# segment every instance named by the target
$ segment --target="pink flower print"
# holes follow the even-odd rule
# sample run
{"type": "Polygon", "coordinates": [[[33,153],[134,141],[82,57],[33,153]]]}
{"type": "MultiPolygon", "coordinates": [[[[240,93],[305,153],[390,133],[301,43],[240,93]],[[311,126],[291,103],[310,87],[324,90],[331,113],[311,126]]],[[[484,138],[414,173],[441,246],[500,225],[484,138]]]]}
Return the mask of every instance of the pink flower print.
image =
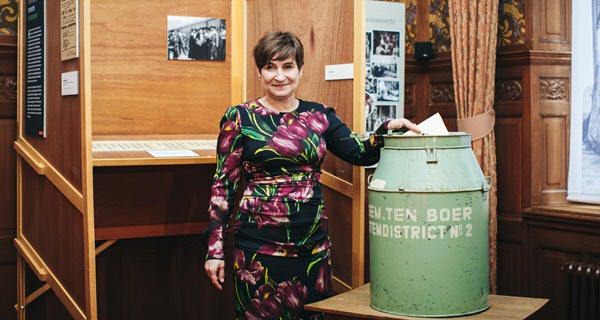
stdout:
{"type": "Polygon", "coordinates": [[[326,115],[323,113],[304,112],[299,115],[300,121],[304,124],[310,129],[317,134],[321,135],[325,131],[329,125],[326,115]]]}
{"type": "Polygon", "coordinates": [[[276,294],[283,303],[295,316],[299,316],[302,311],[307,298],[308,292],[307,288],[299,281],[292,282],[288,280],[279,284],[276,290],[276,294]]]}
{"type": "Polygon", "coordinates": [[[221,236],[223,233],[223,226],[216,226],[210,233],[208,237],[208,256],[215,258],[223,258],[224,255],[223,250],[223,245],[221,236]]]}
{"type": "Polygon", "coordinates": [[[319,159],[323,159],[326,153],[326,145],[325,140],[321,139],[320,140],[319,146],[317,146],[317,155],[319,159]]]}
{"type": "Polygon", "coordinates": [[[243,197],[241,201],[240,202],[240,209],[247,212],[258,212],[262,205],[262,201],[259,197],[247,196],[248,197],[243,197]]]}
{"type": "Polygon", "coordinates": [[[228,206],[229,206],[227,197],[223,195],[214,195],[212,196],[211,196],[209,204],[210,204],[209,214],[211,220],[215,220],[219,221],[222,220],[221,215],[228,212],[228,206]]]}
{"type": "Polygon", "coordinates": [[[234,263],[233,261],[234,270],[240,270],[245,268],[245,256],[243,251],[239,249],[235,248],[237,249],[234,249],[234,263]]]}
{"type": "Polygon", "coordinates": [[[286,205],[282,201],[275,199],[271,200],[273,201],[263,202],[262,207],[263,214],[264,213],[268,215],[279,216],[287,216],[288,214],[288,209],[286,205]]]}
{"type": "Polygon", "coordinates": [[[315,290],[319,292],[331,294],[331,266],[329,256],[324,259],[328,260],[322,262],[319,270],[318,277],[315,284],[315,290]]]}
{"type": "Polygon", "coordinates": [[[284,309],[279,298],[277,297],[273,288],[269,284],[264,284],[258,288],[245,313],[246,320],[254,320],[275,319],[281,316],[284,309]]]}
{"type": "Polygon", "coordinates": [[[265,116],[277,114],[277,112],[271,110],[265,107],[261,104],[257,103],[251,103],[250,106],[254,111],[257,114],[261,116],[265,116]]]}
{"type": "Polygon", "coordinates": [[[298,256],[298,251],[297,247],[293,246],[294,245],[285,246],[281,244],[276,244],[270,243],[262,246],[258,248],[257,252],[263,254],[275,256],[286,257],[294,257],[298,256]]]}
{"type": "Polygon", "coordinates": [[[255,285],[261,278],[264,274],[265,270],[263,266],[261,265],[260,261],[253,261],[248,265],[248,269],[238,270],[236,274],[241,281],[245,283],[249,283],[255,285]]]}
{"type": "Polygon", "coordinates": [[[241,147],[233,150],[225,159],[222,166],[222,171],[224,174],[228,174],[228,181],[236,181],[240,178],[241,170],[239,164],[242,154],[243,149],[241,147]]]}
{"type": "Polygon", "coordinates": [[[305,185],[299,185],[295,186],[289,185],[283,185],[277,189],[277,196],[286,197],[293,200],[298,201],[304,201],[313,197],[313,187],[310,183],[305,185]]]}
{"type": "Polygon", "coordinates": [[[243,251],[238,249],[234,249],[234,260],[233,264],[236,275],[242,282],[247,283],[256,284],[264,274],[265,270],[259,261],[253,261],[249,263],[246,269],[245,258],[243,251]]]}
{"type": "Polygon", "coordinates": [[[237,125],[234,121],[228,121],[224,123],[220,133],[220,141],[218,148],[218,152],[221,154],[225,153],[229,151],[233,142],[235,138],[239,133],[239,129],[237,125]]]}
{"type": "Polygon", "coordinates": [[[282,133],[286,136],[293,139],[304,139],[308,137],[308,131],[305,125],[300,121],[292,114],[286,114],[280,121],[281,126],[278,126],[278,131],[282,131],[282,133]]]}
{"type": "Polygon", "coordinates": [[[301,140],[297,140],[285,135],[282,131],[276,131],[272,138],[267,144],[268,145],[281,155],[288,158],[293,158],[301,154],[304,149],[304,146],[301,140]]]}

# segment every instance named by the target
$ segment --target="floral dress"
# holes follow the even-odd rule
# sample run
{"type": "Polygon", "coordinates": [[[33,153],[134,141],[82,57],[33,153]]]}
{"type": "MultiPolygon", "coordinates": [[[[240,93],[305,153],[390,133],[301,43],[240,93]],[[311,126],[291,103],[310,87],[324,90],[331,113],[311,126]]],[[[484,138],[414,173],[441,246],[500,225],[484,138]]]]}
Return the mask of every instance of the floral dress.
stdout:
{"type": "Polygon", "coordinates": [[[320,318],[320,314],[304,312],[303,305],[329,297],[331,290],[331,266],[329,249],[328,222],[321,189],[320,168],[327,150],[345,161],[357,165],[371,165],[378,162],[383,140],[380,135],[387,131],[387,122],[382,125],[370,139],[361,142],[338,117],[333,109],[317,103],[300,100],[297,110],[286,113],[274,113],[255,100],[228,109],[222,118],[217,150],[217,166],[212,187],[209,211],[210,224],[205,234],[208,242],[208,259],[224,259],[223,234],[233,209],[235,195],[243,173],[245,185],[235,218],[235,235],[234,266],[237,318],[242,319],[305,319],[320,318]]]}

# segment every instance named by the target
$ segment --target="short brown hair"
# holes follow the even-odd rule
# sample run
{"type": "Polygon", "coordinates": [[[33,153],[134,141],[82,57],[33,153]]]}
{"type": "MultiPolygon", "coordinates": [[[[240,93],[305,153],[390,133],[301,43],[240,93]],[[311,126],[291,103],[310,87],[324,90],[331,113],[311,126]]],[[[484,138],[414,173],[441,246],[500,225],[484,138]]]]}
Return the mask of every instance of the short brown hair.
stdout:
{"type": "Polygon", "coordinates": [[[277,60],[279,61],[287,59],[292,56],[294,56],[298,68],[302,68],[304,61],[304,57],[303,46],[299,38],[294,34],[290,32],[285,32],[277,31],[275,32],[268,32],[260,39],[253,50],[253,54],[256,66],[260,70],[269,63],[276,55],[277,60]]]}

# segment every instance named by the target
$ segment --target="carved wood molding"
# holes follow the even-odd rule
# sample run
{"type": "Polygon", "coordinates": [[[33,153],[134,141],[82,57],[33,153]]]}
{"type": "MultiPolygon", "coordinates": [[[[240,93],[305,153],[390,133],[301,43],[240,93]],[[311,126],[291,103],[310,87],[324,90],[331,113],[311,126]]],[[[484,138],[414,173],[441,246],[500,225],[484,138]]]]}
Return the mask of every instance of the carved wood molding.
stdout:
{"type": "Polygon", "coordinates": [[[540,78],[540,100],[545,101],[568,101],[568,78],[540,78]]]}
{"type": "Polygon", "coordinates": [[[3,78],[0,78],[0,95],[10,100],[16,100],[17,98],[17,82],[16,77],[7,77],[3,78]]]}
{"type": "Polygon", "coordinates": [[[517,80],[497,80],[495,86],[495,101],[498,102],[509,101],[507,102],[522,101],[522,84],[517,80]]]}
{"type": "Polygon", "coordinates": [[[430,100],[434,103],[454,103],[455,99],[454,93],[453,84],[441,84],[437,85],[431,85],[431,95],[430,100]]]}

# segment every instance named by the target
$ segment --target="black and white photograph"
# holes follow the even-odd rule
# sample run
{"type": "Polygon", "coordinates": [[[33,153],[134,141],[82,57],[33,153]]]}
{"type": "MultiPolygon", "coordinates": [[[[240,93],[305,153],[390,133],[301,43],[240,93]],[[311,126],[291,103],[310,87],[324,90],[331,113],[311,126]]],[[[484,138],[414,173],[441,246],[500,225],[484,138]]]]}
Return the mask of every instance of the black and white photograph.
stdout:
{"type": "Polygon", "coordinates": [[[372,49],[372,33],[370,32],[366,32],[366,62],[369,63],[370,61],[372,49]]]}
{"type": "Polygon", "coordinates": [[[368,119],[373,113],[375,111],[374,106],[374,99],[372,95],[367,93],[365,95],[365,117],[368,119]]]}
{"type": "Polygon", "coordinates": [[[400,94],[399,87],[399,80],[387,80],[377,79],[377,101],[387,101],[398,102],[400,94]]]}
{"type": "Polygon", "coordinates": [[[384,77],[393,78],[397,78],[398,76],[398,64],[395,62],[390,63],[376,62],[372,62],[371,65],[371,74],[373,77],[380,78],[384,77]]]}
{"type": "MultiPolygon", "coordinates": [[[[573,201],[600,204],[600,0],[579,0],[573,2],[573,15],[579,17],[573,20],[572,33],[573,37],[572,48],[571,129],[568,194],[567,199],[573,201]]],[[[549,82],[548,86],[554,85],[549,82]]]]}
{"type": "Polygon", "coordinates": [[[396,113],[397,107],[396,105],[382,105],[376,105],[371,108],[370,115],[366,117],[366,132],[374,132],[382,124],[386,121],[395,119],[397,117],[396,113]]]}
{"type": "Polygon", "coordinates": [[[167,25],[168,60],[207,60],[224,61],[226,56],[226,44],[227,38],[226,23],[225,19],[198,17],[174,16],[168,16],[167,25]]]}
{"type": "Polygon", "coordinates": [[[366,78],[366,92],[369,94],[376,94],[377,92],[377,80],[378,79],[370,77],[372,78],[366,78]]]}
{"type": "Polygon", "coordinates": [[[392,31],[372,30],[372,39],[373,55],[393,56],[398,57],[400,52],[399,47],[400,32],[396,31],[392,31]]]}

